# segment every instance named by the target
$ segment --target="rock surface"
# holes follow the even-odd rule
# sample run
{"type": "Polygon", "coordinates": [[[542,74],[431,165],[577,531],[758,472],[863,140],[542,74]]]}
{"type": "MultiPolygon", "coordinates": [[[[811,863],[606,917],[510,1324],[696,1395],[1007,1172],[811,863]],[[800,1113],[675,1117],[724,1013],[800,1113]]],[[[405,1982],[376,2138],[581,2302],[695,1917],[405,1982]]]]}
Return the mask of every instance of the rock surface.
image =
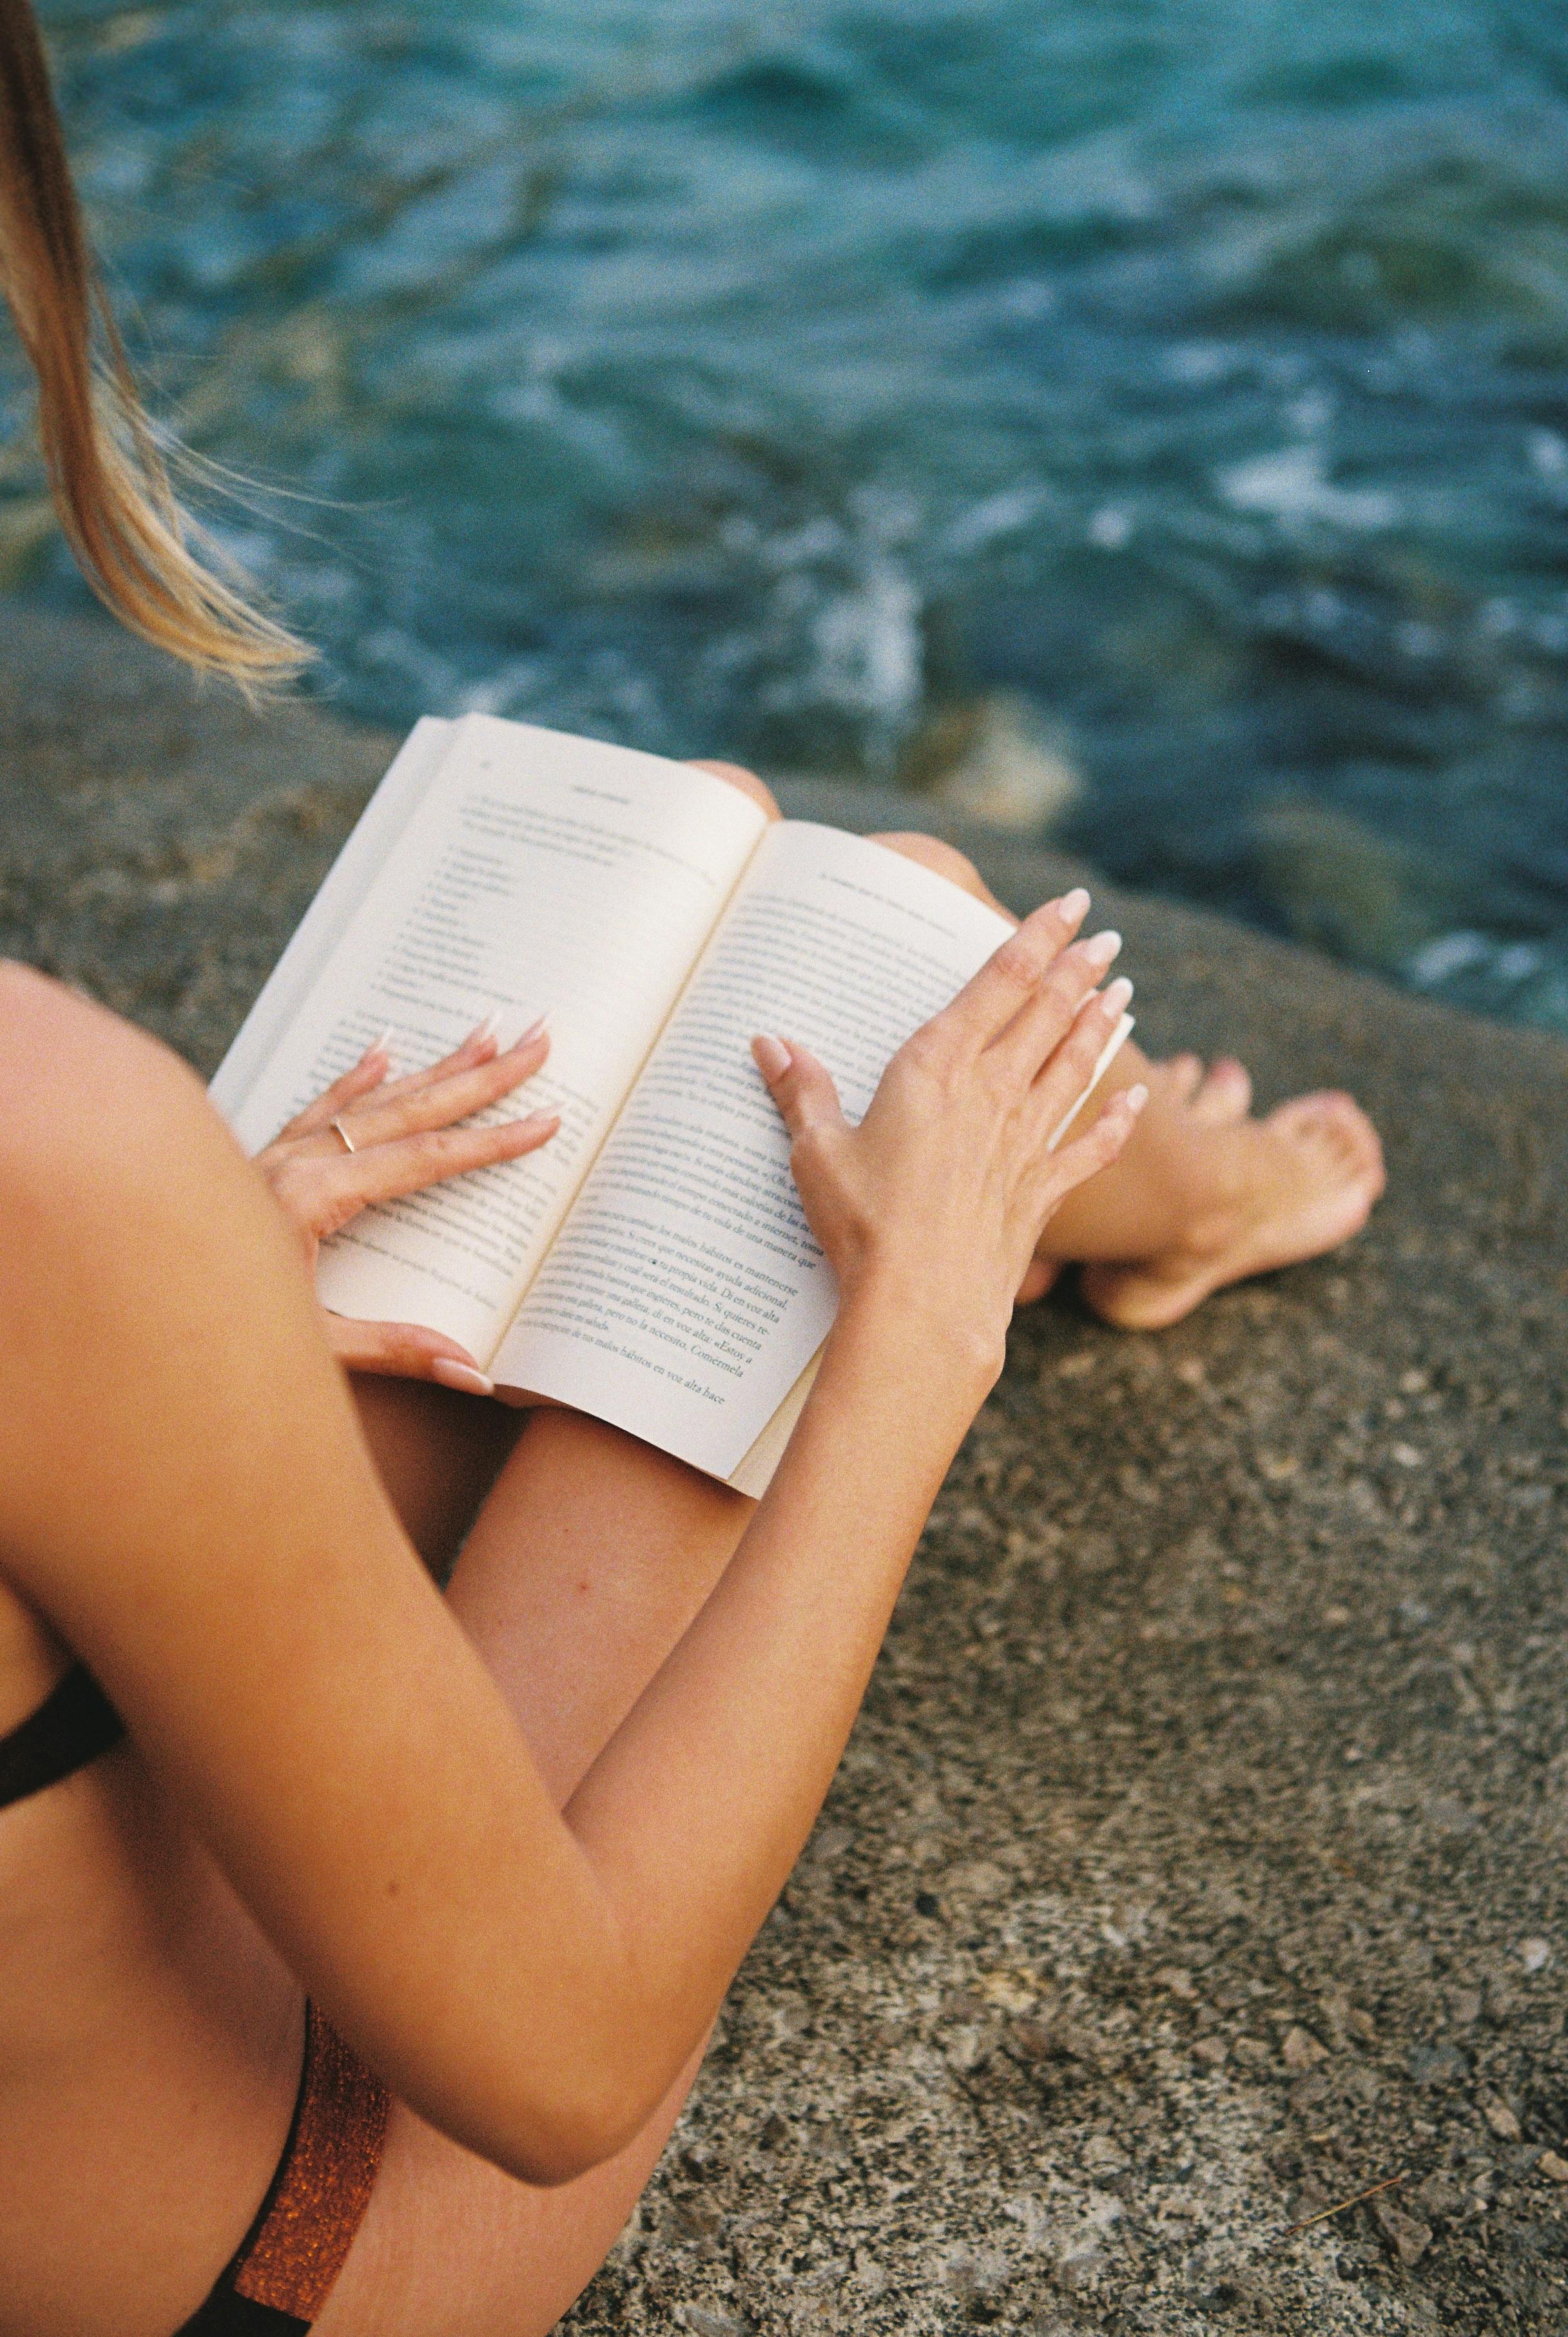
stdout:
{"type": "MultiPolygon", "coordinates": [[[[978,2322],[1039,2334],[1568,2331],[1563,1517],[1568,1335],[1568,1051],[1539,1036],[1460,1019],[1204,916],[1100,889],[1098,905],[1124,929],[1147,1042],[1235,1048],[1270,1099],[1308,1083],[1348,1084],[1373,1109],[1389,1144],[1392,1188],[1367,1236],[1345,1255],[1222,1296],[1173,1334],[1120,1336],[1057,1298],[1017,1323],[1006,1379],[971,1436],[936,1508],[839,1778],[810,1847],[738,1981],[693,2103],[631,2230],[568,2323],[576,2337],[611,2332],[953,2332],[978,2322]],[[1302,2231],[1287,2228],[1396,2175],[1399,2185],[1302,2231]]],[[[299,708],[257,721],[103,630],[5,613],[0,649],[0,945],[81,982],[211,1069],[387,758],[389,743],[299,708]]],[[[997,889],[1026,906],[1065,872],[993,838],[979,856],[997,889]]],[[[799,784],[796,807],[882,825],[908,808],[799,784]]]]}

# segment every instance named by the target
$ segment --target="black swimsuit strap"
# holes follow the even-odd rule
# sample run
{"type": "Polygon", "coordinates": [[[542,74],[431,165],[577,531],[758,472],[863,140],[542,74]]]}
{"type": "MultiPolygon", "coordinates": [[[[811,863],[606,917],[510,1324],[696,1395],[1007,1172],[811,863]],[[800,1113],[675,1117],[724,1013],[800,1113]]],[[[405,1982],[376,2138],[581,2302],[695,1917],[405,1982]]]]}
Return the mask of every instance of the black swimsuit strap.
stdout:
{"type": "Polygon", "coordinates": [[[78,1663],[62,1677],[45,1701],[21,1725],[0,1739],[0,1810],[28,1797],[73,1775],[117,1744],[124,1734],[122,1723],[87,1669],[78,1663]]]}

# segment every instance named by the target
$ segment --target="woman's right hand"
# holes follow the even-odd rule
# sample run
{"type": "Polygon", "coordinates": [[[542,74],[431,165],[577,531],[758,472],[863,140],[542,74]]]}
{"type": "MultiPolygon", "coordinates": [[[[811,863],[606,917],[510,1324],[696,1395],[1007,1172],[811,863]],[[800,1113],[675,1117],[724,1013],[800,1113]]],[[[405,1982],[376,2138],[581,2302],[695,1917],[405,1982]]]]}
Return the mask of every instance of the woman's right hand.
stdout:
{"type": "MultiPolygon", "coordinates": [[[[481,1025],[447,1057],[414,1073],[394,1078],[386,1042],[379,1041],[285,1128],[252,1161],[299,1238],[313,1271],[319,1245],[367,1208],[426,1189],[446,1179],[522,1157],[549,1142],[560,1125],[557,1114],[544,1110],[495,1121],[475,1120],[536,1073],[548,1053],[549,1041],[541,1022],[502,1051],[489,1024],[481,1025]]],[[[345,1369],[429,1380],[472,1393],[495,1393],[472,1355],[455,1340],[423,1325],[361,1320],[322,1311],[328,1343],[345,1369]]]]}
{"type": "Polygon", "coordinates": [[[773,1036],[755,1040],[753,1054],[792,1138],[791,1164],[808,1219],[838,1280],[843,1311],[885,1301],[910,1336],[936,1338],[939,1350],[970,1361],[988,1389],[1000,1372],[1013,1302],[1046,1223],[1067,1194],[1119,1156],[1148,1093],[1135,1086],[1116,1098],[1083,1135],[1051,1152],[1047,1142],[1083,1092],[1132,993],[1123,980],[1096,991],[1121,944],[1112,933],[1076,943],[1089,897],[1080,890],[1035,911],[944,1010],[915,1033],[891,1060],[860,1127],[848,1123],[828,1070],[802,1046],[773,1036]]]}

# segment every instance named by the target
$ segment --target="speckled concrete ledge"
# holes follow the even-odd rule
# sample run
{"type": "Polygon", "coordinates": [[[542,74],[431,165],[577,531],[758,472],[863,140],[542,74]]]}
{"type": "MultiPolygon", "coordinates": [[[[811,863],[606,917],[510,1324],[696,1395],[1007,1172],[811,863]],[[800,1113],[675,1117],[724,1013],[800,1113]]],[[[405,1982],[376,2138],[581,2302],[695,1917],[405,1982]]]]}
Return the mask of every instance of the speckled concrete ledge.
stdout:
{"type": "MultiPolygon", "coordinates": [[[[1543,1038],[1465,1021],[1204,916],[1101,890],[1099,905],[1124,928],[1145,1040],[1240,1051],[1270,1098],[1311,1081],[1348,1084],[1375,1110],[1390,1146],[1392,1189],[1368,1236],[1346,1255],[1228,1295],[1161,1338],[1113,1335],[1060,1298],[1019,1322],[1007,1375],[945,1489],[824,1821],[738,1983],[691,2109],[635,2224],[569,2322],[576,2337],[619,2332],[948,2332],[975,2324],[1067,2333],[1568,2331],[1568,2099],[1563,1524],[1568,1287],[1568,1051],[1543,1038]],[[1291,2235],[1286,2226],[1397,2174],[1378,2198],[1291,2235]]],[[[389,743],[298,708],[258,722],[108,632],[4,611],[0,618],[0,945],[85,984],[211,1068],[386,759],[389,743]]],[[[1063,864],[990,840],[979,855],[996,888],[1022,907],[1060,879],[1063,864]]],[[[792,807],[884,823],[897,807],[801,786],[792,807]]]]}

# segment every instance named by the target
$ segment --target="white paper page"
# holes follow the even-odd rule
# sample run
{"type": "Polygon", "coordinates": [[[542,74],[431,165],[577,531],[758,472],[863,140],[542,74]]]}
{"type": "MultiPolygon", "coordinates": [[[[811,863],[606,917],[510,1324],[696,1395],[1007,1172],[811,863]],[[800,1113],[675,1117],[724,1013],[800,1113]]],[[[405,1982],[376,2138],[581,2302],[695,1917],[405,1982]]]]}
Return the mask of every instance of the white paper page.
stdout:
{"type": "Polygon", "coordinates": [[[347,1315],[420,1322],[464,1343],[485,1364],[766,823],[757,805],[720,779],[648,755],[473,715],[456,724],[424,798],[304,999],[283,1041],[234,1116],[240,1140],[255,1149],[390,1026],[395,1060],[411,1069],[438,1059],[494,1011],[505,1041],[548,1012],[553,1043],[544,1071],[489,1116],[514,1118],[542,1107],[561,1112],[562,1130],[542,1151],[366,1211],[323,1249],[317,1285],[326,1305],[347,1315]]]}
{"type": "Polygon", "coordinates": [[[455,725],[426,716],[416,723],[377,787],[219,1067],[208,1092],[231,1124],[241,1111],[249,1092],[319,975],[354,914],[359,908],[438,769],[455,725]]]}
{"type": "Polygon", "coordinates": [[[496,1376],[610,1420],[719,1477],[738,1467],[828,1333],[837,1301],[831,1273],[806,1225],[789,1172],[788,1138],[748,1051],[754,1032],[778,1032],[808,1045],[833,1071],[848,1115],[863,1116],[890,1054],[979,968],[1014,925],[945,879],[878,845],[808,823],[787,823],[769,831],[713,944],[598,1160],[496,1359],[496,1376]]]}

